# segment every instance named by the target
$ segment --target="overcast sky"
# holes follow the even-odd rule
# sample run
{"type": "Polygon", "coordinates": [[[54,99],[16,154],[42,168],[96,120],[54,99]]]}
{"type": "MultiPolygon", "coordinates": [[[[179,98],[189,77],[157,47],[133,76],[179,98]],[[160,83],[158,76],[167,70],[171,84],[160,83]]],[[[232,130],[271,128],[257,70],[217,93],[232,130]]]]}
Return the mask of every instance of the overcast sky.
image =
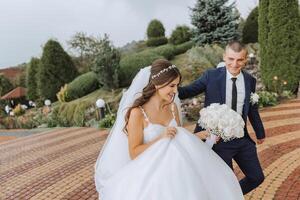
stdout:
{"type": "MultiPolygon", "coordinates": [[[[90,35],[101,35],[107,33],[115,46],[121,46],[133,40],[138,40],[145,39],[147,26],[150,21],[155,18],[161,20],[166,29],[166,33],[168,36],[177,25],[185,24],[190,25],[190,11],[187,7],[193,7],[197,0],[65,0],[0,0],[0,68],[12,66],[29,61],[32,56],[39,57],[42,51],[41,47],[48,39],[52,38],[56,39],[67,49],[66,41],[79,30],[90,35]]],[[[249,13],[257,4],[259,0],[237,0],[236,5],[243,17],[246,17],[249,13]]]]}

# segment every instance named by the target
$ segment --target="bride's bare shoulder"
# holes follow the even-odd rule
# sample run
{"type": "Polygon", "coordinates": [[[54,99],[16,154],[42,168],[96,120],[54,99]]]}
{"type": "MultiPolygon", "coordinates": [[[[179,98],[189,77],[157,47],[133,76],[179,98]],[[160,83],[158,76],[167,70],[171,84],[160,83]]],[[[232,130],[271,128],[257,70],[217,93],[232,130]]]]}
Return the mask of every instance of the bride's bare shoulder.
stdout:
{"type": "Polygon", "coordinates": [[[129,129],[133,127],[134,127],[135,133],[138,128],[139,127],[143,128],[145,126],[144,123],[145,123],[144,121],[144,117],[142,112],[140,108],[133,108],[130,113],[128,120],[128,127],[129,129]]]}
{"type": "Polygon", "coordinates": [[[136,107],[138,108],[133,108],[130,112],[129,120],[135,120],[142,119],[143,118],[143,114],[140,108],[136,107]]]}

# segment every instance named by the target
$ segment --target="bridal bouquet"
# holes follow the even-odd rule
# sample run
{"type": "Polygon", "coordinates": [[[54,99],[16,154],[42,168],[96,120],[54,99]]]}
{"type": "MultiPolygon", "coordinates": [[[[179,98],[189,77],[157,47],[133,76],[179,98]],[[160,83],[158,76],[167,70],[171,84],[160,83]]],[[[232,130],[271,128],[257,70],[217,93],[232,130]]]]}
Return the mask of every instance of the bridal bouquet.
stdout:
{"type": "Polygon", "coordinates": [[[236,138],[240,138],[244,136],[244,128],[245,124],[243,118],[236,112],[231,109],[225,104],[219,105],[221,104],[215,103],[205,108],[201,109],[200,114],[200,118],[198,121],[199,125],[207,130],[211,134],[221,137],[225,142],[236,138]]]}

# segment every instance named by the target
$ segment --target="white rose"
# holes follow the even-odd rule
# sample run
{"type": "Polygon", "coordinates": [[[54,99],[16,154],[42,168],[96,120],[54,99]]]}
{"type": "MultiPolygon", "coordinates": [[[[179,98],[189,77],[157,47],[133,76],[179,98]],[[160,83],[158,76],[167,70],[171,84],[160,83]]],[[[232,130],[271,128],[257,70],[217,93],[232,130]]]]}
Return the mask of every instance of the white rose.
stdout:
{"type": "Polygon", "coordinates": [[[257,103],[258,103],[259,99],[259,95],[256,93],[251,93],[250,97],[250,101],[252,104],[253,105],[257,103]]]}

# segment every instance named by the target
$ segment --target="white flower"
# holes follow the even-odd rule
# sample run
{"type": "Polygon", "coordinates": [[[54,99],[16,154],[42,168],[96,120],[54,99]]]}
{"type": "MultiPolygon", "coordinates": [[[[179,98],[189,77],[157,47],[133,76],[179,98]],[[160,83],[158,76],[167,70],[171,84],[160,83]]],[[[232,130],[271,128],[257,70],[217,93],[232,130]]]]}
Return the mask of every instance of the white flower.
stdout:
{"type": "Polygon", "coordinates": [[[245,124],[244,121],[240,115],[236,112],[235,112],[231,109],[225,104],[219,105],[221,104],[214,103],[207,107],[202,109],[200,112],[200,117],[198,121],[198,122],[203,128],[207,129],[210,133],[221,137],[225,142],[231,140],[235,138],[240,138],[244,136],[244,128],[245,124]]]}
{"type": "Polygon", "coordinates": [[[259,99],[259,95],[256,93],[252,93],[251,91],[250,97],[250,101],[253,106],[255,104],[258,103],[259,99]]]}

